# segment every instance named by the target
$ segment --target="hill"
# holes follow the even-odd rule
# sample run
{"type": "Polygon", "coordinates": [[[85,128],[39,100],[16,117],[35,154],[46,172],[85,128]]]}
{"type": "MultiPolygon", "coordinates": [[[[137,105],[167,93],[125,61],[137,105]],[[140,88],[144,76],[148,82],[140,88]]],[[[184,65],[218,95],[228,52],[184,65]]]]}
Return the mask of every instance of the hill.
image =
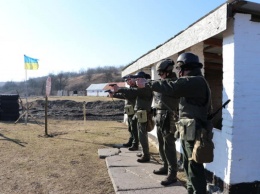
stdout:
{"type": "Polygon", "coordinates": [[[86,75],[81,75],[73,77],[68,78],[67,84],[65,87],[65,89],[70,91],[77,90],[85,90],[89,85],[94,84],[101,83],[114,82],[118,82],[122,81],[121,74],[115,73],[114,72],[110,78],[111,79],[107,79],[105,74],[103,73],[99,73],[97,74],[93,74],[91,80],[87,80],[86,75]]]}
{"type": "Polygon", "coordinates": [[[51,78],[51,95],[56,95],[58,90],[77,91],[85,91],[87,87],[93,83],[122,82],[121,73],[121,68],[111,67],[105,67],[101,68],[99,67],[95,69],[90,69],[84,72],[77,73],[69,72],[61,72],[57,75],[51,74],[47,76],[29,79],[26,83],[27,87],[26,88],[25,82],[11,82],[13,81],[5,82],[0,82],[0,94],[15,94],[19,93],[21,97],[26,95],[26,89],[29,96],[40,96],[45,95],[45,89],[47,77],[50,76],[51,78]]]}

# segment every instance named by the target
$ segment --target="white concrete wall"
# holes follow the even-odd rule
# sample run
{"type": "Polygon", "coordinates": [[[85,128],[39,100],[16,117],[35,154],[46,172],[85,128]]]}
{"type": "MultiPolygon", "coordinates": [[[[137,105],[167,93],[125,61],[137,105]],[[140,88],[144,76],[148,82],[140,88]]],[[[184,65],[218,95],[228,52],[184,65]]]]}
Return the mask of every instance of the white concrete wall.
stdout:
{"type": "MultiPolygon", "coordinates": [[[[151,78],[152,80],[156,80],[159,79],[159,75],[158,77],[156,70],[156,65],[153,65],[151,68],[151,78]]],[[[153,130],[150,132],[149,133],[155,137],[157,138],[157,132],[156,125],[153,130]]],[[[152,105],[152,107],[154,103],[153,101],[152,105]]]]}
{"type": "Polygon", "coordinates": [[[260,156],[259,152],[260,144],[260,124],[258,121],[258,116],[260,112],[260,85],[259,87],[260,78],[259,74],[260,70],[260,62],[259,58],[260,50],[260,23],[250,21],[251,16],[246,14],[235,14],[234,20],[230,20],[228,24],[228,30],[224,33],[223,42],[223,102],[230,98],[231,100],[227,109],[223,109],[223,124],[222,131],[214,130],[215,154],[215,158],[213,163],[206,165],[206,168],[213,172],[228,184],[233,184],[245,182],[260,181],[260,156]]]}
{"type": "MultiPolygon", "coordinates": [[[[198,56],[199,57],[199,61],[203,64],[204,64],[204,51],[203,53],[204,49],[204,43],[202,42],[199,43],[193,46],[188,50],[187,51],[187,52],[191,52],[198,56]]],[[[204,68],[202,68],[202,72],[204,76],[204,68]]]]}
{"type": "Polygon", "coordinates": [[[87,96],[106,96],[109,94],[107,92],[101,91],[102,92],[98,91],[87,91],[87,96]]]}
{"type": "Polygon", "coordinates": [[[260,156],[259,152],[260,144],[260,122],[258,122],[260,110],[260,84],[259,86],[260,78],[259,74],[260,72],[260,62],[259,58],[260,52],[260,22],[250,22],[251,17],[250,15],[242,14],[236,14],[234,26],[235,51],[234,90],[234,111],[233,122],[234,126],[233,137],[233,146],[231,172],[231,183],[241,182],[241,180],[251,182],[256,180],[260,181],[260,156]]]}

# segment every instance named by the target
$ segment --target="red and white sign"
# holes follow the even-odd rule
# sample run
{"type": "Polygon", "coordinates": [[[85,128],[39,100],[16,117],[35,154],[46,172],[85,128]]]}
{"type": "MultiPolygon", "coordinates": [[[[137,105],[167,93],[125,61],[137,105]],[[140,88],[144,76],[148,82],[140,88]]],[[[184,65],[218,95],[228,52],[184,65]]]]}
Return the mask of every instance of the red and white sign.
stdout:
{"type": "Polygon", "coordinates": [[[48,77],[46,81],[46,96],[49,96],[51,91],[51,77],[48,77]]]}

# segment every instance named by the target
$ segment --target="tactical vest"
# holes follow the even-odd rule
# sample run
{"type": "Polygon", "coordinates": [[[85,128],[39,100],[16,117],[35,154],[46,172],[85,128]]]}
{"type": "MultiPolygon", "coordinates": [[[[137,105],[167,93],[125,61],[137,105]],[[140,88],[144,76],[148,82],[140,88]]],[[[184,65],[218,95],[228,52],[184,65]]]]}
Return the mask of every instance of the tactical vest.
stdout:
{"type": "MultiPolygon", "coordinates": [[[[177,108],[179,103],[179,98],[174,98],[170,96],[162,94],[163,93],[154,92],[154,108],[161,110],[165,110],[176,111],[177,108]]],[[[168,78],[164,79],[168,81],[173,81],[177,80],[177,78],[175,74],[171,76],[173,77],[168,78]]]]}
{"type": "Polygon", "coordinates": [[[154,108],[164,110],[176,111],[176,109],[178,106],[179,100],[178,98],[174,98],[170,96],[164,95],[160,93],[156,92],[154,92],[154,108]]]}
{"type": "Polygon", "coordinates": [[[151,106],[153,98],[153,94],[151,90],[148,88],[141,88],[143,89],[139,89],[139,94],[136,99],[136,103],[134,109],[135,111],[140,110],[147,110],[149,113],[151,110],[151,106]]]}
{"type": "Polygon", "coordinates": [[[132,105],[134,108],[136,101],[136,97],[134,98],[130,98],[126,99],[126,101],[125,105],[132,105]]]}
{"type": "Polygon", "coordinates": [[[203,121],[201,122],[205,122],[207,121],[207,117],[209,110],[211,96],[209,87],[205,79],[203,78],[201,79],[204,79],[206,84],[201,86],[204,87],[205,87],[205,102],[202,104],[196,103],[196,101],[194,97],[191,101],[191,99],[185,97],[181,97],[180,99],[179,108],[179,114],[180,118],[185,117],[189,118],[193,118],[198,122],[203,121]],[[191,102],[192,100],[192,104],[191,102]]]}
{"type": "Polygon", "coordinates": [[[185,117],[189,118],[193,118],[197,121],[201,120],[202,121],[206,121],[207,119],[208,108],[207,104],[203,106],[200,106],[189,104],[183,96],[182,98],[180,98],[179,110],[180,118],[185,117]]]}

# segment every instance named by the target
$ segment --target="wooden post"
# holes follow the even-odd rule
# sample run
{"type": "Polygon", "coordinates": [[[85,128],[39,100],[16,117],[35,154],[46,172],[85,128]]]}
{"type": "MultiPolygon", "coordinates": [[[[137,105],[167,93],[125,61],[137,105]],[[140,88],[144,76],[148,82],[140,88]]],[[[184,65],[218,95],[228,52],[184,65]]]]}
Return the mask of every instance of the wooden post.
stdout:
{"type": "Polygon", "coordinates": [[[48,133],[48,121],[47,117],[48,107],[48,97],[46,94],[45,99],[45,136],[49,136],[48,133]]]}
{"type": "Polygon", "coordinates": [[[85,106],[86,104],[84,100],[83,105],[83,114],[84,122],[84,126],[86,123],[86,111],[85,106]]]}
{"type": "Polygon", "coordinates": [[[25,74],[26,80],[25,80],[26,94],[26,105],[25,120],[25,125],[27,125],[28,117],[28,93],[27,78],[27,68],[25,71],[26,76],[25,74]]]}
{"type": "Polygon", "coordinates": [[[45,105],[45,136],[50,137],[50,135],[48,133],[48,122],[47,118],[48,106],[48,96],[50,95],[51,89],[51,77],[49,76],[46,81],[46,90],[45,105]]]}

